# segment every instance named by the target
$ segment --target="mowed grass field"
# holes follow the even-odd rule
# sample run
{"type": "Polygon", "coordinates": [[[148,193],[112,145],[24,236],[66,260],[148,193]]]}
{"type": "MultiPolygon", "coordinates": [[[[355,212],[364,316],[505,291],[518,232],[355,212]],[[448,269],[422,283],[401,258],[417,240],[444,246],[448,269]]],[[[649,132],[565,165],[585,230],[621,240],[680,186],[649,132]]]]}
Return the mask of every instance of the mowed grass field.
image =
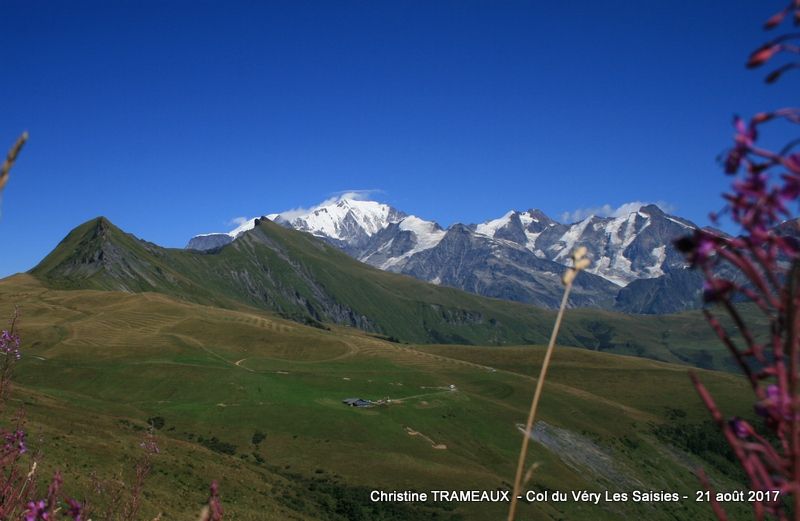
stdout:
{"type": "MultiPolygon", "coordinates": [[[[368,490],[509,489],[522,435],[516,426],[524,422],[543,350],[542,346],[504,347],[413,345],[390,343],[351,328],[314,329],[251,309],[227,310],[187,303],[159,294],[80,290],[49,290],[31,276],[19,275],[0,281],[0,310],[10,315],[15,305],[20,306],[24,356],[16,370],[15,405],[25,407],[32,445],[43,452],[44,473],[56,467],[64,471],[67,493],[90,494],[90,472],[106,479],[129,478],[147,418],[164,418],[157,435],[163,451],[154,458],[154,472],[146,487],[144,514],[165,519],[192,519],[204,499],[208,482],[219,480],[224,504],[231,519],[501,519],[508,504],[371,505],[368,490]],[[388,405],[366,409],[345,407],[342,398],[389,399],[388,405]]],[[[715,434],[682,366],[573,348],[558,349],[541,406],[542,443],[533,443],[531,461],[541,462],[530,488],[553,490],[668,490],[691,496],[680,504],[617,503],[598,506],[572,503],[523,506],[521,519],[712,519],[708,505],[694,502],[694,491],[700,488],[692,469],[704,465],[720,489],[736,489],[734,464],[704,447],[715,434]],[[688,444],[664,425],[695,432],[688,444]]],[[[727,414],[751,415],[746,384],[732,374],[698,371],[727,414]]]]}

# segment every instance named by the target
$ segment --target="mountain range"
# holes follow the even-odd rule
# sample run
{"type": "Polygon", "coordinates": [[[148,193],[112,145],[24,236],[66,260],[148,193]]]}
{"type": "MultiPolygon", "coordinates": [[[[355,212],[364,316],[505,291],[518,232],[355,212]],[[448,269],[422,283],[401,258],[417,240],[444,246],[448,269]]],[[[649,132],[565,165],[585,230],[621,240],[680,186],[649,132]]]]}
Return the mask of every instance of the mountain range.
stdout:
{"type": "MultiPolygon", "coordinates": [[[[538,344],[547,342],[555,312],[526,304],[484,297],[441,285],[430,284],[410,276],[379,269],[359,261],[318,237],[283,226],[270,219],[255,219],[252,227],[224,246],[204,251],[161,247],[122,231],[102,216],[76,227],[29,273],[53,290],[95,290],[131,293],[159,293],[185,302],[233,310],[267,312],[324,330],[334,325],[353,327],[394,342],[415,343],[499,345],[538,344]]],[[[647,317],[587,308],[570,311],[559,335],[559,344],[709,367],[726,367],[701,314],[693,312],[647,317]]],[[[583,293],[589,294],[594,283],[613,284],[595,274],[581,274],[583,293]]],[[[555,261],[537,260],[553,268],[553,286],[558,275],[555,261]]],[[[447,235],[466,234],[466,226],[447,231],[447,235]]],[[[445,236],[438,247],[451,240],[445,236]]]]}
{"type": "MultiPolygon", "coordinates": [[[[527,303],[549,308],[558,307],[561,290],[560,277],[574,247],[582,245],[588,248],[592,266],[578,279],[569,302],[572,307],[593,307],[642,314],[671,313],[699,307],[702,277],[689,269],[681,253],[674,248],[672,241],[698,227],[690,221],[664,212],[655,204],[644,205],[626,214],[612,217],[589,216],[577,222],[565,224],[552,219],[539,210],[510,211],[501,217],[478,224],[454,224],[445,229],[437,223],[408,214],[380,202],[345,198],[318,206],[308,211],[271,214],[261,217],[320,238],[358,260],[383,270],[409,275],[429,283],[456,288],[483,296],[527,303]]],[[[254,227],[254,218],[227,233],[212,233],[195,236],[188,242],[187,249],[210,251],[235,241],[246,231],[254,227]]]]}

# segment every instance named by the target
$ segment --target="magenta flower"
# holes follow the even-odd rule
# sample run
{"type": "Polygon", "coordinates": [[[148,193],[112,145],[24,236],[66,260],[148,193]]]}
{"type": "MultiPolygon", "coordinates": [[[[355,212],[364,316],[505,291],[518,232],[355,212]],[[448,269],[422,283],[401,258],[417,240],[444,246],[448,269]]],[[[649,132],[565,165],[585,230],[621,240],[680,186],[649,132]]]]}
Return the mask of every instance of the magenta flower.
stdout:
{"type": "Polygon", "coordinates": [[[715,302],[729,295],[735,288],[733,283],[724,279],[706,279],[703,284],[703,299],[705,303],[715,302]]]}
{"type": "Polygon", "coordinates": [[[75,521],[83,521],[83,505],[75,499],[66,499],[67,507],[65,515],[71,518],[75,521]]]}
{"type": "Polygon", "coordinates": [[[16,360],[21,357],[20,350],[20,337],[17,335],[12,333],[7,330],[2,330],[0,333],[0,352],[4,353],[4,354],[13,356],[16,360]]]}
{"type": "Polygon", "coordinates": [[[745,439],[750,436],[751,429],[748,423],[738,417],[734,417],[729,421],[729,425],[736,436],[741,439],[745,439]]]}
{"type": "Polygon", "coordinates": [[[208,512],[207,521],[222,521],[224,513],[219,495],[219,487],[216,480],[211,483],[210,487],[208,503],[208,512]]]}
{"type": "Polygon", "coordinates": [[[140,443],[140,447],[150,454],[160,454],[160,449],[154,437],[148,437],[140,443]]]}
{"type": "Polygon", "coordinates": [[[783,161],[783,165],[788,169],[794,174],[800,175],[800,153],[797,153],[784,157],[783,161]]]}
{"type": "Polygon", "coordinates": [[[747,68],[754,68],[764,64],[783,48],[779,45],[773,45],[767,44],[752,53],[747,63],[747,68]]]}
{"type": "Polygon", "coordinates": [[[48,513],[47,504],[44,500],[30,501],[27,506],[27,510],[25,514],[25,521],[50,521],[51,517],[48,513]]]}
{"type": "Polygon", "coordinates": [[[689,236],[683,237],[674,242],[677,249],[685,254],[693,266],[703,266],[712,257],[716,249],[716,242],[715,237],[703,230],[695,230],[694,234],[689,236]]]}
{"type": "MultiPolygon", "coordinates": [[[[758,113],[748,121],[734,117],[734,142],[724,159],[724,171],[730,175],[738,175],[725,197],[725,211],[742,230],[738,237],[718,236],[702,229],[675,242],[693,267],[702,270],[704,276],[703,297],[707,304],[714,304],[730,317],[733,327],[724,326],[710,306],[703,310],[714,331],[733,356],[755,394],[755,411],[764,421],[753,425],[737,417],[727,420],[697,376],[692,374],[694,385],[746,474],[749,488],[756,491],[782,491],[780,500],[763,500],[752,503],[756,520],[771,514],[781,521],[800,514],[800,388],[800,347],[798,326],[800,319],[800,234],[795,221],[783,221],[796,217],[800,199],[800,153],[794,151],[800,144],[796,139],[777,151],[769,150],[758,143],[760,126],[777,119],[800,126],[800,109],[785,108],[774,111],[758,113]],[[740,306],[741,301],[751,302],[765,324],[763,329],[755,330],[740,306]]],[[[800,33],[790,33],[776,38],[755,50],[749,57],[748,67],[759,67],[778,54],[800,54],[800,48],[789,40],[800,40],[800,33]]],[[[790,14],[800,26],[800,0],[791,0],[787,6],[768,20],[764,28],[777,27],[790,14]]],[[[800,63],[790,63],[779,67],[767,76],[767,82],[777,81],[787,70],[800,69],[800,63]]],[[[721,520],[729,519],[722,504],[711,501],[715,516],[721,520]]],[[[709,480],[700,475],[706,487],[711,488],[709,480]]]]}
{"type": "Polygon", "coordinates": [[[24,431],[20,430],[13,432],[7,432],[2,435],[5,442],[3,449],[3,454],[8,454],[15,452],[20,455],[27,452],[27,446],[25,440],[26,435],[24,431]]]}

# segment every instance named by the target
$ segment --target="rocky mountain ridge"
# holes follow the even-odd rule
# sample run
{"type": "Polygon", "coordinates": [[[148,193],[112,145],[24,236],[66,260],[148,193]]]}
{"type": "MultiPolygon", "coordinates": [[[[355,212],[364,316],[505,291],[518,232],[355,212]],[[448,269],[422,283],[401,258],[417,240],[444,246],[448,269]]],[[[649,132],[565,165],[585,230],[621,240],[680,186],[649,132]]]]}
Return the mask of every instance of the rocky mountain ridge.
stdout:
{"type": "MultiPolygon", "coordinates": [[[[349,199],[340,200],[305,211],[264,216],[286,227],[310,233],[339,248],[358,260],[387,271],[406,274],[431,283],[453,287],[481,295],[554,308],[559,302],[560,276],[574,246],[583,245],[589,249],[592,265],[570,302],[571,306],[590,306],[636,313],[668,313],[698,307],[701,289],[701,276],[688,270],[682,255],[673,247],[673,240],[697,227],[691,221],[665,213],[656,205],[644,205],[634,211],[614,217],[590,216],[575,223],[565,224],[550,218],[540,210],[510,211],[501,217],[478,224],[455,224],[445,229],[437,223],[401,211],[379,202],[349,199]]],[[[187,249],[213,250],[231,242],[254,225],[252,220],[227,233],[198,235],[190,240],[187,249]]]]}

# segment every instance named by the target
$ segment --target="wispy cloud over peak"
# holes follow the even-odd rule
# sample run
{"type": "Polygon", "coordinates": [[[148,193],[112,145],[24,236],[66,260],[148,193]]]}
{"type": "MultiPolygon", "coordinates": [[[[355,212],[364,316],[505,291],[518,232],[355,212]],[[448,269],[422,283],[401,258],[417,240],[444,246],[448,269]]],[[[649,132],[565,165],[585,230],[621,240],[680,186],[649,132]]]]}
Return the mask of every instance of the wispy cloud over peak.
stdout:
{"type": "Polygon", "coordinates": [[[250,220],[248,217],[240,216],[239,217],[235,217],[229,220],[226,224],[230,226],[236,226],[238,227],[244,224],[250,220]]]}
{"type": "Polygon", "coordinates": [[[591,216],[604,217],[618,217],[625,216],[637,211],[642,207],[651,204],[658,206],[663,211],[667,213],[671,213],[675,210],[674,206],[663,201],[652,202],[640,201],[631,201],[615,207],[609,204],[605,204],[601,206],[582,208],[562,213],[561,217],[561,221],[565,223],[577,222],[591,216]]]}
{"type": "Polygon", "coordinates": [[[357,189],[355,190],[347,190],[335,192],[322,202],[310,207],[298,207],[280,212],[281,218],[289,220],[305,215],[319,208],[333,204],[343,200],[368,200],[372,197],[377,194],[383,193],[383,190],[377,189],[357,189]]]}

